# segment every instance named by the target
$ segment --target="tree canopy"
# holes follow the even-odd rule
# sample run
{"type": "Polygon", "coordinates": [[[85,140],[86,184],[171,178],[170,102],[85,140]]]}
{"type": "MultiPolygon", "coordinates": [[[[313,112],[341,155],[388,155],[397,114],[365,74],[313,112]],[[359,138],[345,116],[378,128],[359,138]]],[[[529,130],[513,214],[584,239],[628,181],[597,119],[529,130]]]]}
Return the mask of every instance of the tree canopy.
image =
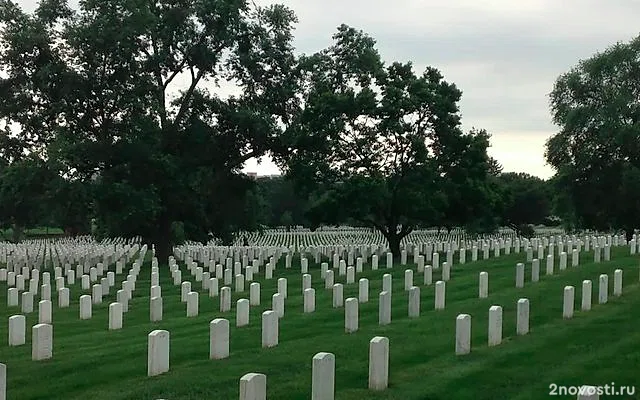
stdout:
{"type": "MultiPolygon", "coordinates": [[[[97,236],[139,236],[156,245],[158,257],[165,260],[173,244],[187,239],[205,242],[214,237],[230,243],[236,232],[268,226],[343,224],[374,227],[385,235],[394,254],[398,255],[402,238],[419,227],[464,227],[473,232],[489,232],[502,223],[515,227],[539,221],[550,207],[540,181],[524,175],[501,174],[501,166],[486,153],[491,135],[481,128],[463,132],[458,104],[463,93],[434,66],[417,73],[411,62],[383,62],[372,36],[346,25],[339,26],[331,46],[314,54],[295,56],[292,44],[295,13],[280,4],[261,8],[247,0],[185,0],[180,2],[127,0],[83,0],[75,11],[63,0],[42,0],[34,13],[25,13],[11,0],[0,4],[0,224],[14,227],[14,232],[35,224],[58,225],[70,233],[89,233],[95,220],[97,236]],[[287,175],[283,177],[252,179],[240,171],[246,161],[270,153],[287,175]]],[[[620,174],[620,196],[635,197],[634,171],[627,169],[620,174]]],[[[564,166],[554,182],[559,185],[580,171],[564,166]]],[[[550,150],[549,158],[562,159],[550,150]]]]}
{"type": "Polygon", "coordinates": [[[497,178],[499,183],[500,197],[500,218],[502,226],[507,226],[513,229],[520,234],[530,231],[527,227],[528,224],[544,224],[552,214],[553,197],[550,185],[545,181],[537,177],[524,173],[501,173],[497,178]]]}
{"type": "Polygon", "coordinates": [[[416,227],[434,223],[444,218],[461,225],[473,217],[474,204],[480,204],[490,163],[486,150],[489,145],[489,136],[484,130],[461,131],[458,104],[462,92],[452,83],[447,82],[437,69],[429,67],[421,74],[416,74],[411,63],[384,64],[372,38],[361,31],[342,24],[333,38],[335,43],[327,49],[301,59],[299,69],[303,84],[302,105],[286,135],[291,151],[282,165],[297,183],[297,187],[313,196],[311,217],[328,222],[338,222],[350,219],[375,227],[386,237],[394,254],[398,255],[400,241],[416,227]]]}
{"type": "Polygon", "coordinates": [[[619,43],[583,61],[557,79],[551,94],[551,109],[554,122],[561,128],[546,144],[545,158],[557,171],[555,181],[575,210],[573,214],[577,225],[584,228],[604,229],[617,228],[624,229],[629,237],[640,222],[639,194],[640,188],[640,105],[638,101],[640,90],[640,36],[628,43],[619,43]]]}
{"type": "Polygon", "coordinates": [[[33,14],[25,14],[13,1],[3,1],[0,10],[0,45],[4,77],[0,82],[0,116],[7,126],[19,126],[22,144],[31,151],[46,149],[47,157],[59,164],[61,176],[83,182],[92,182],[95,213],[100,226],[113,235],[142,235],[158,247],[159,257],[167,257],[172,243],[171,225],[180,220],[191,238],[205,240],[209,231],[224,237],[237,223],[247,203],[242,200],[252,182],[239,172],[245,161],[268,152],[286,124],[295,98],[295,80],[290,77],[296,62],[291,44],[295,15],[283,6],[256,7],[250,1],[236,0],[205,1],[83,0],[74,12],[64,0],[43,0],[33,14]],[[220,92],[218,82],[234,82],[238,93],[225,97],[220,92]]]}

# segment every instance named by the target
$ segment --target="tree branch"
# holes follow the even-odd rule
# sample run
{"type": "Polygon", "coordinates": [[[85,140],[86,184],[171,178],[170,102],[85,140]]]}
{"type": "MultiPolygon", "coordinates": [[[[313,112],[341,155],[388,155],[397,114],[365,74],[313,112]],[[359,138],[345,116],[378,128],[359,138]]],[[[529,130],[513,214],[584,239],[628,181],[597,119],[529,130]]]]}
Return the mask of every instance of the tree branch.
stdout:
{"type": "Polygon", "coordinates": [[[387,228],[383,225],[378,223],[372,218],[364,218],[360,220],[363,222],[368,223],[372,225],[382,233],[386,236],[388,233],[388,232],[387,228]]]}
{"type": "Polygon", "coordinates": [[[178,125],[185,114],[194,92],[199,82],[204,75],[205,71],[204,69],[200,69],[196,75],[192,79],[190,86],[187,91],[183,97],[182,103],[176,117],[173,122],[174,126],[178,125]]]}
{"type": "MultiPolygon", "coordinates": [[[[166,91],[166,87],[163,82],[162,73],[160,69],[159,63],[156,63],[154,70],[154,76],[159,89],[159,93],[157,93],[158,101],[161,109],[160,112],[160,118],[161,128],[163,129],[167,126],[166,104],[166,100],[165,95],[166,91]]],[[[153,55],[157,57],[158,51],[154,36],[150,38],[151,45],[154,53],[153,55]]],[[[153,57],[148,51],[147,49],[143,47],[142,50],[149,59],[152,59],[153,57]]]]}
{"type": "Polygon", "coordinates": [[[403,226],[400,232],[400,234],[401,238],[406,236],[412,232],[414,228],[414,227],[408,224],[403,226]]]}

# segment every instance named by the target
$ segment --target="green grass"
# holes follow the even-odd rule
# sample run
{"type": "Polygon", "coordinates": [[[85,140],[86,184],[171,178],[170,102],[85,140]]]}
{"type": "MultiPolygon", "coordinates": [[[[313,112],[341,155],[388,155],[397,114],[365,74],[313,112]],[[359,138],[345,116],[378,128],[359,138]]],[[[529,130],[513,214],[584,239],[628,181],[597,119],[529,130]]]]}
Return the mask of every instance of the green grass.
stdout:
{"type": "MultiPolygon", "coordinates": [[[[27,239],[32,236],[58,236],[64,234],[64,230],[60,228],[52,227],[35,227],[37,228],[24,229],[23,236],[27,239]]],[[[10,239],[13,234],[13,228],[8,228],[0,231],[0,239],[10,239]]]]}
{"type": "MultiPolygon", "coordinates": [[[[200,317],[186,319],[186,306],[180,302],[180,287],[172,285],[166,266],[160,269],[165,320],[156,324],[148,322],[149,265],[145,265],[138,279],[136,290],[121,331],[108,331],[108,304],[115,300],[115,289],[101,306],[94,306],[93,320],[78,320],[78,299],[82,292],[79,283],[71,288],[72,305],[67,309],[58,309],[54,294],[54,359],[42,362],[31,362],[30,327],[37,322],[37,310],[27,316],[27,346],[7,347],[7,317],[20,312],[6,307],[6,283],[0,283],[0,361],[8,365],[8,399],[146,400],[151,399],[237,399],[239,378],[247,372],[266,373],[269,400],[309,399],[311,384],[311,359],[318,351],[333,352],[336,357],[336,398],[350,400],[373,399],[489,400],[500,399],[521,400],[549,398],[549,385],[611,384],[640,386],[640,312],[640,291],[638,283],[638,257],[629,256],[627,247],[612,249],[612,262],[593,264],[592,253],[581,253],[582,266],[545,277],[542,262],[540,283],[530,283],[530,262],[527,266],[525,289],[514,288],[515,264],[524,260],[525,252],[454,267],[447,287],[446,310],[434,312],[434,286],[422,286],[422,275],[416,273],[413,281],[421,287],[421,318],[412,320],[407,317],[407,294],[403,291],[405,267],[393,268],[393,315],[391,326],[378,327],[378,297],[385,268],[360,275],[370,279],[370,302],[360,305],[360,330],[352,334],[344,334],[344,308],[332,309],[330,290],[324,290],[317,265],[312,266],[313,286],[316,290],[316,313],[303,315],[300,271],[279,266],[272,281],[262,281],[262,306],[252,307],[250,327],[235,328],[235,300],[249,295],[233,293],[233,312],[220,314],[218,301],[200,290],[200,317]],[[287,277],[289,283],[285,317],[280,321],[280,343],[276,348],[261,349],[261,312],[270,308],[278,277],[287,277]],[[376,335],[390,338],[390,385],[387,391],[374,393],[367,390],[368,362],[368,341],[376,335]],[[602,272],[610,275],[610,294],[613,287],[613,270],[624,269],[624,292],[621,298],[610,297],[608,305],[594,305],[590,312],[579,312],[582,279],[593,279],[593,300],[597,302],[597,279],[602,272]],[[154,329],[167,329],[171,335],[170,373],[151,378],[146,376],[147,334],[154,329]],[[208,360],[209,321],[222,316],[231,322],[231,354],[227,360],[208,360]],[[461,312],[472,315],[472,354],[462,357],[454,356],[455,317],[461,312]],[[504,306],[503,345],[487,348],[488,309],[492,305],[504,306]],[[515,336],[516,300],[527,297],[531,306],[530,334],[515,336]],[[562,320],[563,286],[576,286],[576,313],[572,320],[562,320]],[[477,299],[478,272],[489,271],[489,299],[477,299]]],[[[345,297],[357,297],[357,284],[345,286],[345,297]]],[[[126,274],[117,278],[119,287],[126,274]]],[[[195,291],[201,284],[191,282],[195,291]]],[[[336,282],[345,282],[336,273],[336,282]]],[[[434,271],[434,282],[441,272],[434,271]]]]}

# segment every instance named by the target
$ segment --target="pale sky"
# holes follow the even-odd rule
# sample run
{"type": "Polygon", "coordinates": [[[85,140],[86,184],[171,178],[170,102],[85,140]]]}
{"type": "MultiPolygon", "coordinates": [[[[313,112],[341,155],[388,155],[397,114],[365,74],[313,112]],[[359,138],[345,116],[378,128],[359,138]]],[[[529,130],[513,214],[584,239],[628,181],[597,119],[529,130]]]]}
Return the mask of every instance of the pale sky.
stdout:
{"type": "MultiPolygon", "coordinates": [[[[300,53],[312,53],[331,45],[331,36],[342,22],[365,31],[374,37],[385,61],[412,61],[419,73],[429,64],[440,69],[447,81],[454,82],[463,92],[460,104],[464,129],[483,128],[492,134],[490,154],[503,164],[505,171],[527,172],[545,179],[554,173],[543,159],[544,143],[557,129],[551,122],[548,95],[556,78],[583,59],[619,41],[628,41],[639,34],[640,0],[347,0],[279,0],[297,13],[299,21],[296,31],[295,46],[300,53]]],[[[261,175],[278,173],[276,166],[267,160],[260,165],[250,161],[244,169],[261,175]]],[[[18,0],[25,10],[33,10],[36,0],[18,0]]],[[[268,0],[254,0],[258,4],[274,3],[268,0]]]]}

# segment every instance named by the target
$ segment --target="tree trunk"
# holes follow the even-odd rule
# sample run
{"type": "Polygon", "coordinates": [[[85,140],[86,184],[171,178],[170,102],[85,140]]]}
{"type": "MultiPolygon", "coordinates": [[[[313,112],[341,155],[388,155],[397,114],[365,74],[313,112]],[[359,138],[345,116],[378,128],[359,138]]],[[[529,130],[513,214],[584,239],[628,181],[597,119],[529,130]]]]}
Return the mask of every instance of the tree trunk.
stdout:
{"type": "Polygon", "coordinates": [[[23,236],[24,230],[24,228],[16,224],[12,224],[12,239],[13,243],[17,243],[21,241],[23,236]]]}
{"type": "Polygon", "coordinates": [[[628,227],[625,228],[625,233],[627,241],[627,242],[631,240],[633,237],[634,232],[634,228],[628,227]]]}
{"type": "Polygon", "coordinates": [[[402,238],[399,233],[394,232],[392,231],[393,232],[388,232],[385,236],[388,242],[390,250],[395,258],[399,258],[401,253],[400,249],[400,245],[402,238]]]}
{"type": "Polygon", "coordinates": [[[158,220],[156,235],[154,235],[153,240],[149,245],[154,244],[155,246],[155,255],[160,265],[168,262],[168,257],[173,254],[173,244],[170,219],[166,216],[161,216],[158,220]]]}

